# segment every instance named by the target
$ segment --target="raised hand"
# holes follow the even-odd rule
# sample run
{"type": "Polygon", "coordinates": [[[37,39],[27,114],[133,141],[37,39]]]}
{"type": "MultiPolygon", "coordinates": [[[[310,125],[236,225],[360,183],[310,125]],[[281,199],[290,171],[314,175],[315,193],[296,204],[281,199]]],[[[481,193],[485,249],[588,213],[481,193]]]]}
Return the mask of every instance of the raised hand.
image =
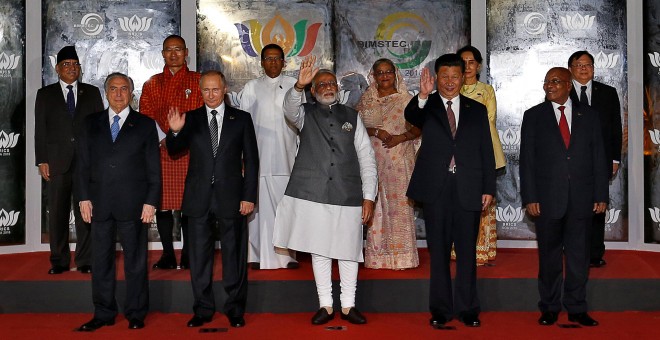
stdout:
{"type": "Polygon", "coordinates": [[[422,72],[420,79],[420,87],[419,98],[424,99],[428,98],[428,95],[433,91],[435,84],[435,79],[431,74],[429,69],[425,67],[422,72]]]}
{"type": "Polygon", "coordinates": [[[303,88],[307,85],[311,83],[313,79],[318,72],[319,68],[314,66],[316,61],[316,56],[311,55],[306,57],[305,57],[301,63],[300,70],[298,77],[298,80],[296,84],[296,88],[303,88]]]}
{"type": "Polygon", "coordinates": [[[185,119],[186,113],[181,113],[180,115],[178,108],[172,107],[170,107],[168,115],[168,121],[170,129],[172,132],[177,133],[182,129],[185,123],[185,119]]]}

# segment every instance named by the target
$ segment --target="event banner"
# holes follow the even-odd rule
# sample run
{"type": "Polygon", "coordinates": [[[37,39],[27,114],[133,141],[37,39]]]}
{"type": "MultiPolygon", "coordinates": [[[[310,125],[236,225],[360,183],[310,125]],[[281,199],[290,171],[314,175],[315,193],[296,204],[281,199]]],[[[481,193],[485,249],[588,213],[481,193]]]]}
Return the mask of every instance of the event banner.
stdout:
{"type": "Polygon", "coordinates": [[[25,114],[25,36],[26,32],[25,21],[25,0],[3,0],[0,4],[0,246],[25,244],[25,114]]]}
{"type": "Polygon", "coordinates": [[[644,56],[644,109],[643,113],[644,153],[644,223],[645,227],[644,240],[648,243],[660,243],[660,106],[660,57],[660,27],[658,23],[660,19],[660,0],[644,1],[644,22],[643,26],[644,56]]]}
{"type": "MultiPolygon", "coordinates": [[[[495,87],[498,105],[498,115],[497,126],[507,159],[506,174],[498,178],[497,193],[498,204],[497,213],[499,239],[527,240],[535,238],[534,224],[525,212],[520,196],[519,167],[520,128],[524,111],[544,101],[543,82],[546,72],[556,66],[567,67],[568,59],[573,52],[587,49],[595,58],[594,68],[595,80],[616,87],[622,107],[623,143],[621,167],[609,185],[610,199],[606,214],[605,237],[606,241],[628,241],[627,145],[628,115],[627,109],[626,20],[625,4],[618,0],[598,0],[578,2],[521,0],[490,0],[487,4],[488,67],[489,75],[487,81],[495,87]]],[[[657,24],[656,17],[648,25],[657,24]]],[[[660,204],[656,199],[656,207],[660,204]]]]}
{"type": "MultiPolygon", "coordinates": [[[[180,34],[180,0],[91,0],[79,1],[57,0],[42,0],[43,24],[42,28],[43,58],[42,66],[43,86],[58,81],[55,69],[57,52],[64,46],[75,45],[81,64],[81,81],[99,87],[106,103],[103,85],[106,76],[113,72],[121,72],[127,74],[133,79],[135,87],[134,98],[131,106],[137,110],[142,86],[152,75],[163,71],[164,63],[161,53],[163,39],[172,34],[180,34]]],[[[47,219],[48,209],[45,197],[46,190],[42,189],[42,242],[48,243],[47,219]]],[[[74,213],[70,213],[70,241],[75,242],[74,213]]],[[[158,235],[155,224],[151,224],[149,235],[150,241],[158,241],[158,235]]]]}

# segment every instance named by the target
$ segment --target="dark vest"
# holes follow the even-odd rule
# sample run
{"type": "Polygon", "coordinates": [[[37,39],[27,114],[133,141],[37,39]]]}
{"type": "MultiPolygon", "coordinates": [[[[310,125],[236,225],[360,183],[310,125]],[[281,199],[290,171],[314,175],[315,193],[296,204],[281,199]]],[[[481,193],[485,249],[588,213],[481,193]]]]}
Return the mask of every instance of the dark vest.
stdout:
{"type": "Polygon", "coordinates": [[[304,124],[300,134],[300,144],[290,179],[285,194],[288,196],[320,203],[345,206],[361,206],[363,197],[359,163],[354,144],[355,132],[357,126],[358,112],[341,104],[329,106],[318,104],[303,104],[305,112],[304,124]]]}

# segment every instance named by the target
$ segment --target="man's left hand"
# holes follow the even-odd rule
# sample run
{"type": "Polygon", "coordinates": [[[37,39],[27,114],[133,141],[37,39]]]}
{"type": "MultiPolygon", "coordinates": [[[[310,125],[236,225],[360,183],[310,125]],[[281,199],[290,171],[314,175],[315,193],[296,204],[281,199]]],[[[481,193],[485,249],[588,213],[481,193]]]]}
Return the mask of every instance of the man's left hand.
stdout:
{"type": "Polygon", "coordinates": [[[604,213],[606,209],[607,205],[607,203],[603,202],[597,202],[599,203],[594,203],[593,211],[597,214],[604,213]]]}
{"type": "Polygon", "coordinates": [[[374,202],[370,200],[364,199],[362,205],[362,224],[367,224],[369,220],[373,217],[374,203],[374,202]]]}
{"type": "Polygon", "coordinates": [[[156,207],[148,204],[144,204],[141,216],[141,219],[143,223],[152,223],[153,221],[156,210],[156,207]]]}
{"type": "Polygon", "coordinates": [[[241,215],[245,215],[244,216],[249,214],[254,210],[255,204],[251,202],[243,201],[241,201],[240,204],[240,211],[241,215]]]}
{"type": "Polygon", "coordinates": [[[482,197],[482,211],[485,211],[490,204],[493,198],[493,196],[488,194],[483,194],[482,197]]]}

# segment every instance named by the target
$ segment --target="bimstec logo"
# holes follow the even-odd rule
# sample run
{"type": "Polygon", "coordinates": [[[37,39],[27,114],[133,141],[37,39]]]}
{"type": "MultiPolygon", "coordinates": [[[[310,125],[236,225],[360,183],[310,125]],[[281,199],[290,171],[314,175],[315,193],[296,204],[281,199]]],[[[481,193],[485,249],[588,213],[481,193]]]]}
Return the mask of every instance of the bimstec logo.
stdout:
{"type": "Polygon", "coordinates": [[[503,151],[518,151],[521,138],[520,131],[516,131],[511,129],[510,127],[505,130],[498,130],[499,137],[502,144],[503,151]]]}
{"type": "Polygon", "coordinates": [[[503,223],[503,227],[515,227],[518,223],[522,221],[525,213],[524,208],[520,207],[515,208],[508,204],[506,208],[497,207],[496,212],[496,220],[503,223]]]}
{"type": "Polygon", "coordinates": [[[653,143],[658,146],[658,152],[660,152],[660,130],[656,129],[652,130],[648,130],[650,137],[653,143]]]}
{"type": "Polygon", "coordinates": [[[8,55],[3,51],[0,55],[0,77],[11,77],[11,71],[17,68],[20,61],[21,56],[19,54],[18,56],[14,54],[8,55]]]}
{"type": "Polygon", "coordinates": [[[606,54],[602,51],[601,51],[597,54],[596,54],[594,62],[594,66],[597,68],[604,69],[602,68],[608,69],[612,68],[616,66],[619,58],[619,55],[616,53],[606,54]]]}
{"type": "Polygon", "coordinates": [[[535,35],[540,35],[546,32],[547,23],[547,19],[540,13],[536,12],[529,13],[523,18],[522,23],[524,30],[527,34],[537,36],[535,35]]]}
{"type": "Polygon", "coordinates": [[[579,13],[576,13],[572,16],[569,14],[560,17],[562,26],[567,30],[587,30],[592,28],[594,23],[595,17],[594,15],[584,15],[584,16],[579,13]]]}
{"type": "Polygon", "coordinates": [[[142,37],[144,32],[148,31],[151,25],[153,18],[147,17],[138,17],[136,14],[131,17],[122,17],[118,18],[121,30],[124,35],[131,37],[142,37]]]}
{"type": "Polygon", "coordinates": [[[319,30],[322,24],[319,22],[308,25],[308,19],[303,19],[292,25],[278,13],[264,26],[258,20],[253,19],[240,23],[233,23],[238,30],[239,40],[245,53],[252,57],[257,57],[260,55],[255,51],[261,51],[264,46],[273,43],[281,46],[286,57],[296,56],[305,57],[312,51],[315,46],[319,30]]]}
{"type": "Polygon", "coordinates": [[[94,13],[88,13],[83,15],[81,19],[79,24],[74,24],[74,28],[80,28],[83,33],[88,36],[95,36],[99,34],[103,30],[104,26],[104,18],[100,14],[94,13]]]}
{"type": "Polygon", "coordinates": [[[652,52],[654,53],[648,53],[649,58],[651,63],[653,66],[653,67],[658,68],[658,74],[660,74],[660,53],[656,52],[652,52]]]}
{"type": "Polygon", "coordinates": [[[15,147],[19,140],[20,134],[11,133],[7,134],[4,130],[0,130],[0,156],[11,156],[10,149],[15,147]]]}
{"type": "Polygon", "coordinates": [[[396,12],[384,18],[378,26],[375,33],[374,40],[366,41],[357,41],[358,47],[363,50],[370,49],[376,49],[376,55],[390,54],[389,56],[400,69],[411,69],[420,65],[427,57],[430,51],[432,42],[429,38],[433,35],[433,30],[429,24],[419,15],[409,12],[396,12]]]}

